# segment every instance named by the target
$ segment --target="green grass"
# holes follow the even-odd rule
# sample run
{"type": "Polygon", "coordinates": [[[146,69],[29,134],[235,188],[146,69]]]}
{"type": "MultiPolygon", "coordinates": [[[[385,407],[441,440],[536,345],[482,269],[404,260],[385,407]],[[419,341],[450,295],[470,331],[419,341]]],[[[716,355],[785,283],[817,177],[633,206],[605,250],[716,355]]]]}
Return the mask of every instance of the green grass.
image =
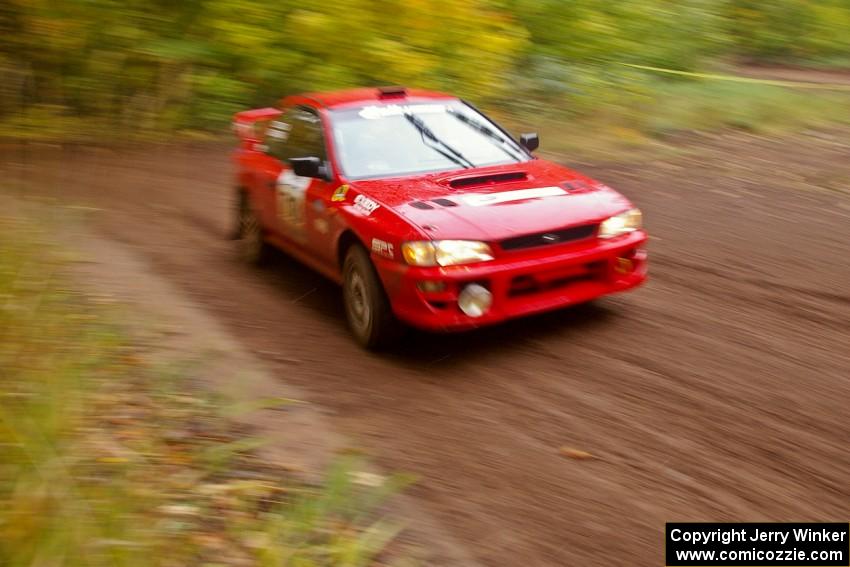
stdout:
{"type": "Polygon", "coordinates": [[[850,123],[850,93],[788,88],[755,84],[725,82],[703,83],[686,82],[680,84],[672,83],[658,90],[644,124],[648,134],[656,136],[679,130],[707,130],[723,128],[734,128],[763,133],[774,133],[807,128],[850,123]]]}
{"type": "Polygon", "coordinates": [[[50,239],[31,222],[0,217],[0,566],[15,567],[39,565],[62,566],[241,565],[364,566],[386,551],[401,527],[381,516],[385,500],[409,482],[405,477],[366,477],[370,487],[361,482],[363,462],[354,456],[340,457],[320,485],[309,485],[262,461],[255,450],[261,444],[227,418],[233,408],[224,401],[193,389],[185,378],[185,365],[162,367],[147,361],[140,345],[135,345],[105,306],[95,304],[67,283],[63,253],[47,243],[50,239]]]}
{"type": "Polygon", "coordinates": [[[634,82],[626,82],[622,85],[601,84],[581,92],[582,106],[575,106],[570,98],[549,100],[507,115],[512,131],[540,130],[541,136],[541,150],[550,155],[597,159],[627,160],[677,150],[676,146],[668,146],[667,141],[684,132],[720,132],[735,129],[761,134],[783,135],[811,128],[841,127],[850,124],[850,92],[786,88],[771,85],[703,80],[651,79],[634,75],[634,82]]]}

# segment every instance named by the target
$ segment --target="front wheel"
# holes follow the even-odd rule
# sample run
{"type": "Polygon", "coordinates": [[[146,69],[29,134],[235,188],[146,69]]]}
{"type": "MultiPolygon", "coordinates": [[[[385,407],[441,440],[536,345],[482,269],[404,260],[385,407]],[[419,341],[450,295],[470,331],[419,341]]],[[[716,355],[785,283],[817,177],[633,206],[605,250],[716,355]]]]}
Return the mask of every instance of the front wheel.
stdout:
{"type": "Polygon", "coordinates": [[[391,345],[401,337],[403,328],[394,315],[383,287],[366,250],[360,244],[349,248],[343,264],[343,295],[346,314],[350,330],[360,344],[369,349],[377,349],[391,345]]]}

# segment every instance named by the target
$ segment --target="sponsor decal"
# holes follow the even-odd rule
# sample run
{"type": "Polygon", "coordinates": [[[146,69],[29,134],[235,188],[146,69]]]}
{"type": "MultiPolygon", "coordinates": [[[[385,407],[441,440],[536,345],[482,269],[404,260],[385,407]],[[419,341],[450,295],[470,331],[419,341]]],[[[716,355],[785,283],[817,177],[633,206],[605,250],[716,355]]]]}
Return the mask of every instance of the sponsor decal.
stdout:
{"type": "Polygon", "coordinates": [[[407,114],[445,113],[447,109],[445,105],[439,104],[396,105],[395,103],[390,105],[372,106],[365,107],[357,114],[364,119],[377,119],[392,116],[397,116],[407,114]]]}
{"type": "Polygon", "coordinates": [[[467,204],[473,206],[482,206],[522,200],[563,195],[567,194],[566,190],[560,187],[547,187],[508,191],[495,193],[466,195],[463,199],[467,204]]]}
{"type": "Polygon", "coordinates": [[[380,207],[380,204],[373,200],[360,194],[355,197],[354,201],[354,205],[357,210],[361,213],[367,216],[371,215],[372,213],[380,207]]]}
{"type": "Polygon", "coordinates": [[[333,193],[331,199],[332,202],[340,202],[345,200],[347,193],[349,189],[349,185],[343,184],[336,189],[333,193]]]}
{"type": "Polygon", "coordinates": [[[291,128],[290,124],[282,121],[273,121],[269,124],[268,131],[268,137],[282,143],[288,139],[291,128]]]}
{"type": "Polygon", "coordinates": [[[392,244],[380,239],[373,238],[371,247],[373,252],[379,255],[390,258],[394,258],[394,248],[392,244]]]}

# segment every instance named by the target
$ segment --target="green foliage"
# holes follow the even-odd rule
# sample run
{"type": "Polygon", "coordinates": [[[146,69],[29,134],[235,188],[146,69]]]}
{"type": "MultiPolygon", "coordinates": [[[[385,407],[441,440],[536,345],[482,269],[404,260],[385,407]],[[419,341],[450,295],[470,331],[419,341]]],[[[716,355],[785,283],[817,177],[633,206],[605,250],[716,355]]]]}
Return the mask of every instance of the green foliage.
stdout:
{"type": "Polygon", "coordinates": [[[75,115],[105,116],[129,134],[138,129],[221,128],[235,110],[252,105],[273,104],[280,96],[298,91],[330,89],[367,84],[400,83],[451,89],[464,95],[485,92],[495,95],[510,87],[502,80],[524,47],[528,33],[507,14],[496,10],[485,0],[463,2],[420,0],[340,0],[336,2],[265,2],[258,0],[201,0],[177,3],[140,0],[69,0],[62,2],[14,0],[2,13],[1,25],[9,32],[0,39],[0,70],[11,77],[0,95],[0,115],[8,117],[34,106],[52,105],[75,115]]]}
{"type": "Polygon", "coordinates": [[[599,83],[600,92],[619,92],[615,103],[593,109],[590,102],[583,111],[568,107],[555,115],[540,116],[539,110],[526,108],[507,118],[507,123],[516,126],[517,131],[531,124],[541,133],[543,152],[552,157],[564,157],[621,162],[625,160],[653,159],[660,154],[675,153],[681,148],[668,142],[683,132],[735,129],[773,135],[850,123],[850,94],[843,92],[827,92],[785,89],[763,84],[710,81],[671,81],[645,76],[632,86],[633,95],[599,83]]]}
{"type": "Polygon", "coordinates": [[[521,19],[532,33],[535,52],[555,56],[563,60],[578,64],[621,62],[629,62],[688,69],[695,68],[707,58],[719,54],[728,41],[724,27],[725,23],[716,0],[685,0],[678,2],[663,0],[623,0],[615,2],[601,2],[594,0],[518,0],[517,7],[521,19]]]}
{"type": "Polygon", "coordinates": [[[726,8],[730,34],[736,38],[736,53],[753,58],[771,61],[818,61],[845,57],[845,64],[850,53],[850,3],[846,0],[785,0],[770,2],[758,0],[731,0],[726,8]]]}
{"type": "Polygon", "coordinates": [[[842,64],[850,63],[850,3],[846,0],[618,0],[368,0],[191,0],[176,3],[166,0],[8,0],[0,5],[0,134],[49,137],[62,131],[83,139],[106,135],[134,138],[156,132],[203,130],[220,132],[236,109],[275,104],[281,96],[295,92],[380,84],[403,84],[447,90],[492,107],[537,104],[616,113],[620,99],[648,96],[648,82],[619,64],[634,63],[684,70],[705,70],[728,58],[842,64]],[[515,95],[530,93],[530,100],[515,95]]]}

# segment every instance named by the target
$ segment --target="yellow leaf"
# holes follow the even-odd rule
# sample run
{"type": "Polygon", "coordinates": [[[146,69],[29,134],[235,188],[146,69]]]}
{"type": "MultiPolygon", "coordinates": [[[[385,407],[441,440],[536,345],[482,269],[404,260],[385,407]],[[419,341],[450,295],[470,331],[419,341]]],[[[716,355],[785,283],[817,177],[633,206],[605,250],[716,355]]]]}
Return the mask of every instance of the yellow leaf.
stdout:
{"type": "Polygon", "coordinates": [[[573,459],[580,460],[587,460],[595,457],[590,453],[579,449],[563,446],[565,447],[561,447],[559,451],[562,456],[573,459]]]}

